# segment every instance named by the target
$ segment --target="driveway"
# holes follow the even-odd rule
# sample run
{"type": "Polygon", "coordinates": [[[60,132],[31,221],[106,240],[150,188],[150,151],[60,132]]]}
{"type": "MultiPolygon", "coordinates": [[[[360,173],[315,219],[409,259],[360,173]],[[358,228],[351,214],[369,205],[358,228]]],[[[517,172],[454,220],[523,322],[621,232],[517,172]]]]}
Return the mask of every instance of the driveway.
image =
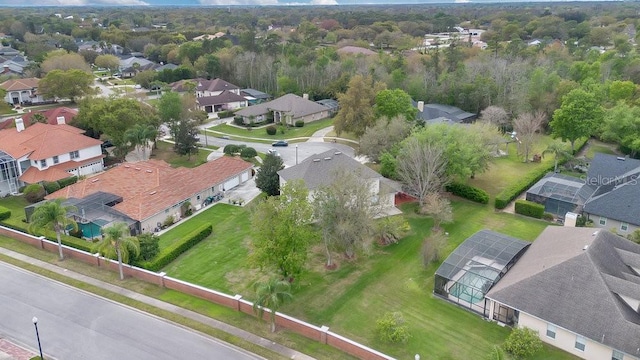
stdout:
{"type": "Polygon", "coordinates": [[[36,316],[43,352],[46,358],[54,358],[68,360],[147,359],[151,360],[196,359],[260,359],[259,357],[218,340],[187,329],[156,317],[116,303],[0,262],[0,320],[0,338],[6,338],[37,351],[37,344],[32,317],[36,316]]]}

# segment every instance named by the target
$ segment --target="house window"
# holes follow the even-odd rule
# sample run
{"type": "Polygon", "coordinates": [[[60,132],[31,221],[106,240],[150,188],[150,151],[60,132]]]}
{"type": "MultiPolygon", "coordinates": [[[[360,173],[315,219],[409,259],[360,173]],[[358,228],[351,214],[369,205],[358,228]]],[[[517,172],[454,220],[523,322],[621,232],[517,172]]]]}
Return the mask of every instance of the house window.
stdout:
{"type": "Polygon", "coordinates": [[[42,159],[41,161],[40,159],[40,163],[41,167],[45,167],[47,166],[47,162],[46,159],[42,159]]]}
{"type": "Polygon", "coordinates": [[[197,200],[200,200],[201,198],[201,197],[199,194],[197,197],[197,200]]]}
{"type": "Polygon", "coordinates": [[[79,158],[79,151],[75,150],[77,151],[70,152],[69,154],[71,159],[74,159],[79,158]]]}
{"type": "Polygon", "coordinates": [[[611,359],[614,360],[623,360],[624,358],[624,354],[621,352],[617,350],[613,350],[612,357],[611,359]]]}
{"type": "Polygon", "coordinates": [[[599,225],[604,226],[606,225],[606,218],[602,217],[600,217],[599,220],[599,225]]]}
{"type": "Polygon", "coordinates": [[[584,338],[580,336],[576,336],[575,346],[574,346],[577,350],[584,351],[585,351],[586,343],[584,338]]]}
{"type": "Polygon", "coordinates": [[[553,339],[557,338],[556,337],[556,326],[552,325],[553,324],[549,324],[547,325],[546,336],[553,339]]]}
{"type": "Polygon", "coordinates": [[[622,222],[620,226],[620,230],[624,232],[628,231],[628,224],[624,222],[622,222]]]}
{"type": "Polygon", "coordinates": [[[58,156],[54,156],[53,158],[53,162],[54,164],[58,164],[59,162],[59,158],[58,156]]]}

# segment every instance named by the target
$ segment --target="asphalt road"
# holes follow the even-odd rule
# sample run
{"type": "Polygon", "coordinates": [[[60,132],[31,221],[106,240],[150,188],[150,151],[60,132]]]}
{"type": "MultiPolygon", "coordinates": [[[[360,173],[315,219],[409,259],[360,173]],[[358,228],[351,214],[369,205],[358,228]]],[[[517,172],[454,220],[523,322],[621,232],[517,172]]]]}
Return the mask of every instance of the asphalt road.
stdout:
{"type": "Polygon", "coordinates": [[[259,358],[215,339],[207,337],[139,311],[78,290],[0,262],[0,337],[5,337],[37,351],[37,344],[32,317],[37,316],[40,337],[44,354],[63,360],[88,360],[117,359],[121,360],[168,359],[259,359],[259,358]]]}

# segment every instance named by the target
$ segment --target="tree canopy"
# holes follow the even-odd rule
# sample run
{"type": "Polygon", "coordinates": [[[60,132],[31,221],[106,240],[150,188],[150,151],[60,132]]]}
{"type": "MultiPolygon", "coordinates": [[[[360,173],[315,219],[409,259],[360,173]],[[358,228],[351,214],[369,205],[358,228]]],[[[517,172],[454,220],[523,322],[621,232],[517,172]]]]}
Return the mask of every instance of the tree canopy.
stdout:
{"type": "Polygon", "coordinates": [[[571,91],[563,98],[561,106],[554,112],[552,121],[550,123],[553,136],[560,138],[571,143],[571,150],[575,152],[575,141],[580,138],[590,136],[594,134],[604,116],[604,111],[595,95],[580,88],[571,91]]]}
{"type": "Polygon", "coordinates": [[[334,119],[335,130],[338,135],[343,132],[350,132],[359,137],[363,135],[367,128],[375,124],[375,116],[373,108],[375,104],[376,94],[386,86],[382,83],[376,82],[370,77],[365,77],[361,75],[355,75],[349,82],[348,88],[346,92],[338,95],[340,109],[334,119]]]}
{"type": "Polygon", "coordinates": [[[255,178],[256,186],[257,187],[269,196],[274,196],[280,194],[280,180],[277,172],[284,168],[283,162],[280,156],[273,154],[267,154],[262,165],[258,170],[255,178]]]}
{"type": "Polygon", "coordinates": [[[401,89],[386,89],[377,93],[375,97],[375,113],[377,117],[384,117],[391,119],[401,115],[408,121],[414,121],[418,112],[417,108],[413,106],[411,97],[408,93],[401,89]]]}
{"type": "Polygon", "coordinates": [[[39,83],[39,91],[46,98],[56,98],[69,99],[73,102],[80,97],[93,94],[95,91],[92,87],[94,80],[93,75],[78,69],[72,69],[70,70],[51,70],[39,83]]]}

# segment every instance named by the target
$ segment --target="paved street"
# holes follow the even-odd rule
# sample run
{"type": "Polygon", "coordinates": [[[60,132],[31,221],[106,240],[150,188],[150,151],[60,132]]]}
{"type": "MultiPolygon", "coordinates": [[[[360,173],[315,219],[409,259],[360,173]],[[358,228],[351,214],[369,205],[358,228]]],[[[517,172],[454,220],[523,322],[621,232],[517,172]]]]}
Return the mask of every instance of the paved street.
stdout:
{"type": "Polygon", "coordinates": [[[86,359],[98,360],[105,359],[255,359],[259,358],[219,341],[185,329],[152,316],[24,271],[0,262],[0,320],[0,337],[11,339],[17,343],[36,350],[37,346],[34,327],[31,318],[36,315],[44,354],[63,360],[86,359]]]}

